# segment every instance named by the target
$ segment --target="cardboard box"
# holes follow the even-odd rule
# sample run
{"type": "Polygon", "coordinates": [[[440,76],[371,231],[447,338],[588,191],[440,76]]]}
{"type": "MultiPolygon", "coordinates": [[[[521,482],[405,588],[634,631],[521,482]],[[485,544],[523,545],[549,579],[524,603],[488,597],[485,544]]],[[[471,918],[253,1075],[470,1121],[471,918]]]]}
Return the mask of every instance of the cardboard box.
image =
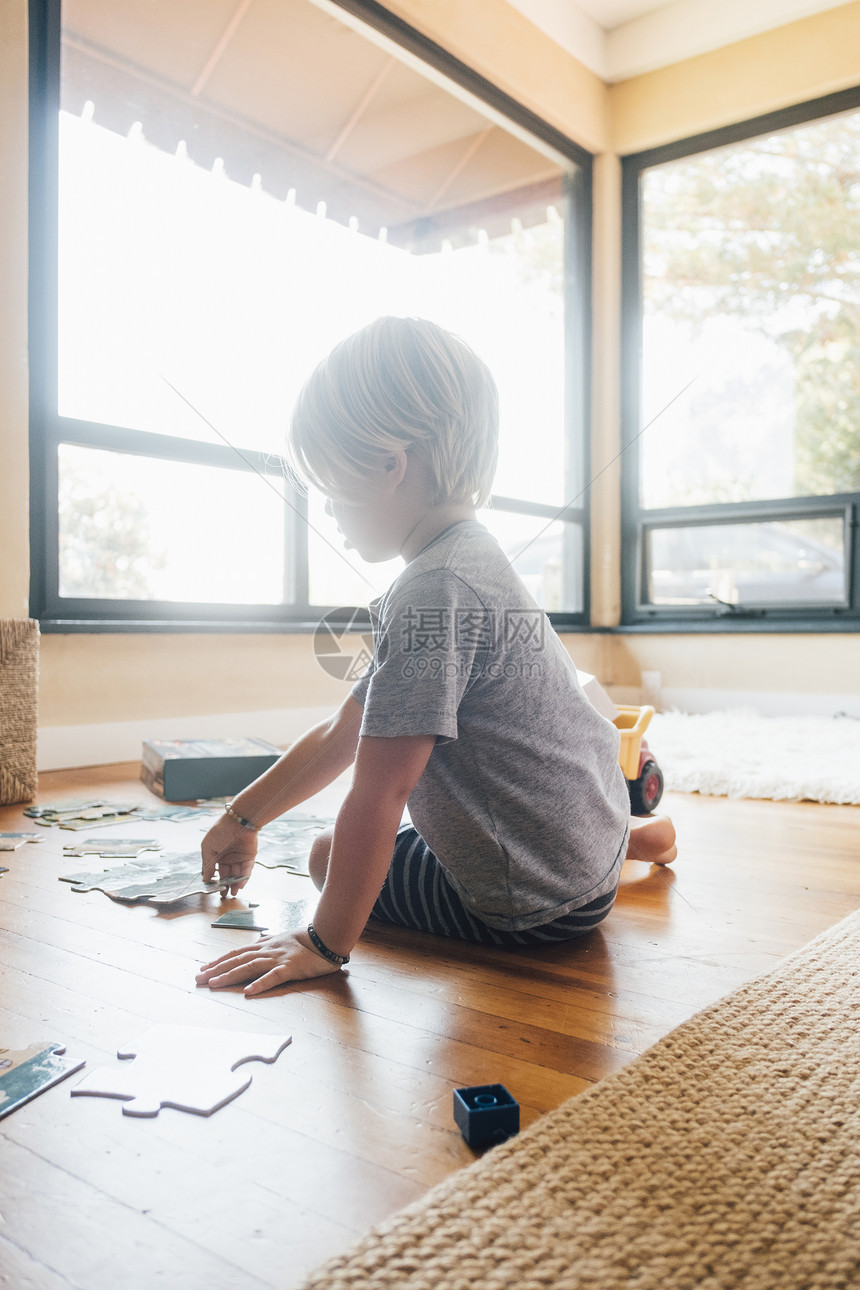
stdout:
{"type": "Polygon", "coordinates": [[[281,750],[265,741],[253,738],[232,739],[147,740],[143,743],[141,778],[150,790],[169,802],[232,796],[238,793],[278,760],[281,750]]]}
{"type": "Polygon", "coordinates": [[[593,707],[603,716],[614,723],[618,713],[616,705],[593,674],[589,674],[577,669],[577,674],[580,684],[593,707]]]}

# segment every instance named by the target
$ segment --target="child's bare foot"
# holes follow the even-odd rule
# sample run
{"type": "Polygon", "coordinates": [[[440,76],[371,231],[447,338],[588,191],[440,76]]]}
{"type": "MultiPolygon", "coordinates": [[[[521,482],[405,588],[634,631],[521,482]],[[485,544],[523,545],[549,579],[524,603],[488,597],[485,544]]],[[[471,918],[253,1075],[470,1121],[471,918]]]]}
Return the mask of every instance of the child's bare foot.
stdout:
{"type": "Polygon", "coordinates": [[[647,863],[664,865],[672,862],[677,856],[675,829],[669,817],[646,817],[632,820],[626,858],[640,860],[647,863]]]}

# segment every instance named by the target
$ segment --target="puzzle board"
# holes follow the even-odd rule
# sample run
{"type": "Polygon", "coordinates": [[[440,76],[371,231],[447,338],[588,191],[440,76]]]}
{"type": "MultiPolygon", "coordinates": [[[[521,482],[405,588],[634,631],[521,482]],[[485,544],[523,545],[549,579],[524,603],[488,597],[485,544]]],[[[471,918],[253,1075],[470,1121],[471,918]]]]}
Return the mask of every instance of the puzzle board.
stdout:
{"type": "Polygon", "coordinates": [[[120,1066],[99,1068],[87,1074],[71,1091],[71,1095],[115,1098],[123,1101],[122,1114],[137,1117],[155,1117],[164,1106],[204,1116],[211,1115],[245,1090],[252,1081],[252,1072],[237,1069],[252,1061],[274,1063],[291,1041],[291,1036],[265,1034],[164,1025],[155,1025],[136,1042],[117,1050],[120,1066]]]}

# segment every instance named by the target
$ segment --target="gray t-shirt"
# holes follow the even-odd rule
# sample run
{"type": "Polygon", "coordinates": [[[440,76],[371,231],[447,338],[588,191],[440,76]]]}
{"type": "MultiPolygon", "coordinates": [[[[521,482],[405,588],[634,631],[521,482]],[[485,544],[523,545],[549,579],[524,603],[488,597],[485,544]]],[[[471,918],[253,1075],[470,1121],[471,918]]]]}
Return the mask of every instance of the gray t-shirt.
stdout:
{"type": "Polygon", "coordinates": [[[629,797],[618,763],[619,732],[586,699],[570,659],[546,617],[528,593],[492,535],[477,521],[462,521],[445,530],[407,566],[384,595],[371,605],[375,645],[373,662],[351,692],[364,707],[361,735],[386,737],[435,734],[436,745],[407,805],[414,825],[439,860],[467,908],[492,927],[518,931],[551,921],[613,890],[624,857],[629,823],[629,797]]]}

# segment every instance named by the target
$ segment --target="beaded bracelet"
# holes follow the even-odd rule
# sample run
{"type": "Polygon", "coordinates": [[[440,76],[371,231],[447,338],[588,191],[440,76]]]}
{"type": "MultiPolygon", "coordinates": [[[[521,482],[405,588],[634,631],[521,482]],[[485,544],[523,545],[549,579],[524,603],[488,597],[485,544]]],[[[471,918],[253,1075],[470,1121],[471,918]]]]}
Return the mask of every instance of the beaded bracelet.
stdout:
{"type": "Polygon", "coordinates": [[[224,813],[236,822],[243,828],[254,832],[258,832],[260,827],[239,814],[233,809],[232,804],[226,804],[224,808],[224,813]]]}
{"type": "Polygon", "coordinates": [[[342,956],[337,954],[326,946],[317,933],[312,923],[307,928],[308,935],[314,946],[319,953],[330,962],[339,967],[347,964],[350,960],[349,955],[342,956]]]}

